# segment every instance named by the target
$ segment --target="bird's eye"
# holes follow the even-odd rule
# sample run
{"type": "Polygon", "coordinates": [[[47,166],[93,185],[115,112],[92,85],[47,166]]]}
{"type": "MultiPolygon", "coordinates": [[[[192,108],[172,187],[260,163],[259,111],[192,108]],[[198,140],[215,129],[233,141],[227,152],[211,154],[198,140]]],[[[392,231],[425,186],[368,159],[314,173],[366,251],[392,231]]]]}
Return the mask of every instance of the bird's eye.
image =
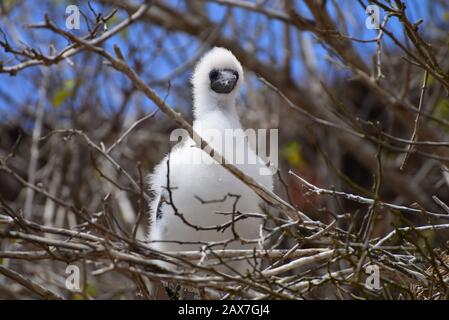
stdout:
{"type": "Polygon", "coordinates": [[[210,80],[214,80],[218,77],[219,73],[220,72],[216,69],[212,69],[214,70],[210,71],[209,76],[210,80]]]}

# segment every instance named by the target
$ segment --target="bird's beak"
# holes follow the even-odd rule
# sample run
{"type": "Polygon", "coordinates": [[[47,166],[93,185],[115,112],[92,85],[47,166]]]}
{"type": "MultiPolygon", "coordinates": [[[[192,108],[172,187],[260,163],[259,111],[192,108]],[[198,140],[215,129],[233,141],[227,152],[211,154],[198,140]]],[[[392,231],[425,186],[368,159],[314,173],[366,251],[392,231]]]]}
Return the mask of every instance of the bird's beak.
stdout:
{"type": "Polygon", "coordinates": [[[222,94],[227,94],[231,92],[234,88],[235,87],[238,80],[238,74],[236,71],[232,70],[224,69],[225,70],[220,70],[219,73],[218,77],[213,81],[212,80],[210,85],[212,90],[217,93],[222,94]]]}

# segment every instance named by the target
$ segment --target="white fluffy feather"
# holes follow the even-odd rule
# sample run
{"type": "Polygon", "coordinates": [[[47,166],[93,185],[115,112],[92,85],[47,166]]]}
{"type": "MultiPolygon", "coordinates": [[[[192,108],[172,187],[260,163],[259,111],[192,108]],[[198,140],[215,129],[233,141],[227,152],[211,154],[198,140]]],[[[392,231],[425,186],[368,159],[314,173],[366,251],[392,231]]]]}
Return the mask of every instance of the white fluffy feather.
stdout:
{"type": "MultiPolygon", "coordinates": [[[[188,142],[174,148],[156,167],[150,178],[151,188],[155,196],[150,209],[152,222],[149,237],[153,248],[162,251],[175,251],[198,250],[202,247],[195,242],[209,243],[234,238],[230,227],[224,232],[213,230],[205,231],[197,230],[185,224],[180,217],[176,216],[172,205],[167,202],[167,159],[169,159],[169,179],[174,205],[190,224],[204,227],[220,225],[230,220],[230,216],[221,215],[214,212],[232,212],[235,198],[229,197],[223,202],[203,204],[195,196],[207,201],[221,199],[229,193],[241,195],[236,208],[241,212],[260,212],[261,199],[248,187],[231,174],[219,164],[194,164],[193,159],[201,157],[204,152],[194,146],[193,141],[189,138],[188,142]],[[188,244],[179,244],[180,241],[188,244]]],[[[229,148],[210,133],[209,129],[215,129],[222,133],[227,129],[240,129],[241,125],[237,114],[235,101],[243,80],[243,69],[236,57],[227,49],[216,47],[204,55],[197,65],[192,78],[194,105],[194,129],[220,153],[228,154],[229,148]],[[239,75],[237,84],[229,94],[218,94],[211,89],[209,73],[213,68],[235,70],[239,75]]],[[[262,219],[251,218],[236,222],[236,230],[243,239],[258,239],[262,219]]],[[[269,189],[273,187],[272,177],[260,175],[258,170],[265,164],[259,159],[258,164],[235,164],[241,170],[269,189]]],[[[226,248],[240,249],[257,247],[256,243],[243,245],[238,241],[233,241],[226,248]]],[[[232,263],[239,272],[245,272],[248,263],[232,263]]],[[[240,143],[234,148],[245,148],[248,153],[254,152],[245,144],[240,143]]],[[[215,250],[223,247],[214,247],[215,250]]]]}

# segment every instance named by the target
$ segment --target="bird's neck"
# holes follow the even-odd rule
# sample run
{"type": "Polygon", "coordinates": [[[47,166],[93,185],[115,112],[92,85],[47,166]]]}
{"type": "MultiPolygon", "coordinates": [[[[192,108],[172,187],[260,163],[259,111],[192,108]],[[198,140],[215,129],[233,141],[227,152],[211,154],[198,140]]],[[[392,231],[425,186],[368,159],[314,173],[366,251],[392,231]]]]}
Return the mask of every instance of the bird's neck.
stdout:
{"type": "MultiPolygon", "coordinates": [[[[207,108],[195,108],[195,112],[194,129],[202,131],[206,130],[208,131],[213,129],[224,133],[226,129],[240,129],[242,128],[236,108],[235,100],[229,102],[220,104],[216,103],[213,105],[209,104],[207,108]]],[[[207,132],[204,133],[207,135],[207,132]]]]}
{"type": "Polygon", "coordinates": [[[200,137],[206,141],[216,150],[223,154],[225,150],[231,152],[237,147],[234,145],[228,146],[229,141],[226,141],[226,136],[230,134],[230,130],[236,132],[232,130],[241,130],[242,128],[234,101],[227,105],[221,105],[207,108],[208,109],[195,109],[195,118],[193,126],[194,130],[198,133],[200,137]]]}
{"type": "Polygon", "coordinates": [[[249,152],[252,152],[245,132],[242,128],[235,104],[235,99],[233,102],[227,105],[222,105],[211,108],[205,109],[195,109],[195,119],[193,123],[193,128],[200,138],[205,140],[215,150],[225,157],[225,160],[235,165],[241,165],[241,162],[234,162],[236,159],[237,151],[248,159],[249,155],[249,152]]]}

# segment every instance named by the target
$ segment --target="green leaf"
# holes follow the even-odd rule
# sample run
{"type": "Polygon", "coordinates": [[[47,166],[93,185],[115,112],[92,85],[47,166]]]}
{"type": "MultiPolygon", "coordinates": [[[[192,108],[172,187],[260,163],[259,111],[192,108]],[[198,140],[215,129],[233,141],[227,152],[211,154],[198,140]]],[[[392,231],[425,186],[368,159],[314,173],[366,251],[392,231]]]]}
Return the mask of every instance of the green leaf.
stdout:
{"type": "Polygon", "coordinates": [[[438,101],[436,106],[433,112],[433,116],[434,116],[440,119],[449,120],[449,99],[445,98],[438,101]]]}
{"type": "Polygon", "coordinates": [[[129,35],[128,30],[128,28],[123,29],[120,33],[120,37],[121,35],[122,39],[127,40],[128,38],[128,33],[129,35]]]}
{"type": "Polygon", "coordinates": [[[449,21],[449,11],[445,11],[444,13],[443,11],[442,17],[444,21],[449,21]]]}
{"type": "Polygon", "coordinates": [[[290,166],[298,168],[302,167],[307,163],[304,159],[302,151],[301,146],[298,142],[294,141],[290,141],[282,147],[281,154],[282,157],[287,161],[290,166]]]}
{"type": "Polygon", "coordinates": [[[53,107],[58,108],[66,99],[74,95],[75,81],[70,79],[64,81],[63,86],[56,91],[53,97],[52,102],[53,107]]]}
{"type": "Polygon", "coordinates": [[[78,293],[76,293],[72,295],[72,300],[85,300],[85,298],[83,297],[84,296],[78,293]]]}
{"type": "Polygon", "coordinates": [[[97,294],[97,290],[96,289],[92,284],[88,283],[85,286],[84,292],[88,295],[92,297],[93,297],[97,294]]]}
{"type": "Polygon", "coordinates": [[[432,77],[434,76],[430,74],[429,76],[428,74],[428,78],[427,83],[429,87],[433,86],[436,82],[434,77],[432,77]]]}
{"type": "Polygon", "coordinates": [[[423,231],[419,231],[420,235],[421,236],[417,237],[416,243],[419,248],[424,252],[428,252],[428,248],[427,244],[429,244],[431,246],[434,241],[436,237],[436,234],[434,230],[421,230],[423,231]]]}
{"type": "Polygon", "coordinates": [[[14,0],[3,0],[3,4],[5,9],[5,11],[9,11],[13,6],[16,1],[14,0]]]}

